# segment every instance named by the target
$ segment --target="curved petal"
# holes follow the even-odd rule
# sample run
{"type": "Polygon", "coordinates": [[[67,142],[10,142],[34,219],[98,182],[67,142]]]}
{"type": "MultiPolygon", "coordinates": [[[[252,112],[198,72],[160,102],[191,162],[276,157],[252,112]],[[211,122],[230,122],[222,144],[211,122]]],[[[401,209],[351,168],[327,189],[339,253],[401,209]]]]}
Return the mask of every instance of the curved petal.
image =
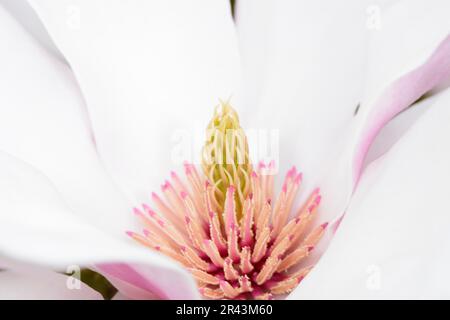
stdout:
{"type": "Polygon", "coordinates": [[[69,62],[75,73],[87,102],[99,153],[110,171],[125,190],[139,199],[147,198],[149,192],[162,182],[164,177],[173,166],[200,153],[200,149],[193,145],[192,135],[199,128],[204,128],[219,98],[227,99],[239,84],[239,58],[229,3],[225,0],[116,1],[104,0],[75,1],[45,0],[31,2],[57,45],[69,62]],[[177,159],[172,155],[181,137],[188,146],[177,159]]]}
{"type": "Polygon", "coordinates": [[[450,8],[448,1],[442,0],[428,1],[420,0],[406,1],[394,1],[390,7],[379,9],[383,11],[381,29],[373,35],[369,52],[369,70],[367,75],[364,98],[360,109],[361,113],[356,133],[355,152],[353,159],[353,179],[355,185],[361,173],[365,156],[369,147],[381,128],[395,116],[428,92],[450,81],[450,23],[446,13],[450,8]]]}
{"type": "MultiPolygon", "coordinates": [[[[82,222],[78,217],[74,216],[49,180],[34,168],[5,153],[0,152],[0,213],[0,251],[4,255],[26,263],[41,265],[65,271],[71,265],[95,265],[100,269],[106,270],[105,275],[121,275],[125,271],[135,270],[133,274],[127,274],[122,277],[123,282],[131,284],[146,292],[147,296],[158,296],[163,298],[188,299],[197,298],[198,294],[194,281],[186,271],[170,260],[158,254],[135,245],[134,242],[112,237],[102,231],[82,222]]],[[[125,288],[126,294],[131,292],[125,288]]]]}
{"type": "Polygon", "coordinates": [[[0,6],[0,86],[3,90],[0,96],[0,149],[27,162],[42,171],[53,183],[71,208],[84,219],[103,229],[120,234],[132,224],[129,212],[130,205],[114,186],[99,160],[92,137],[84,103],[69,67],[47,51],[16,22],[4,9],[0,6]]]}
{"type": "MultiPolygon", "coordinates": [[[[239,1],[237,16],[247,88],[250,92],[246,98],[260,107],[255,122],[280,129],[280,159],[290,159],[305,168],[305,177],[317,175],[308,182],[320,185],[323,196],[320,210],[322,219],[335,222],[309,260],[315,262],[329,242],[349,202],[363,168],[362,163],[377,133],[397,114],[408,107],[427,92],[446,83],[449,79],[449,56],[448,41],[449,21],[446,15],[449,4],[445,1],[399,1],[352,2],[350,6],[343,6],[335,1],[264,1],[239,1]],[[371,20],[380,14],[379,25],[370,26],[371,20]],[[259,52],[263,53],[253,64],[247,65],[259,52]],[[360,108],[354,109],[360,100],[360,108]],[[269,65],[261,69],[263,63],[269,65]],[[306,106],[301,106],[304,99],[306,106]],[[328,44],[332,49],[326,50],[328,44]]],[[[392,125],[402,125],[401,131],[392,136],[385,132],[382,153],[415,121],[396,121],[392,125]]],[[[418,109],[414,108],[414,119],[421,115],[418,109]]]]}
{"type": "Polygon", "coordinates": [[[448,271],[450,264],[450,239],[447,234],[450,224],[448,193],[448,182],[450,178],[450,150],[448,146],[450,110],[450,90],[448,89],[440,94],[430,98],[431,105],[427,110],[386,154],[368,166],[344,219],[327,251],[317,265],[290,298],[416,299],[429,298],[450,298],[450,290],[446,284],[450,282],[448,271]]]}
{"type": "Polygon", "coordinates": [[[0,271],[0,300],[14,300],[18,299],[23,300],[84,300],[98,300],[102,299],[100,294],[82,283],[73,287],[67,287],[68,276],[49,271],[40,270],[30,273],[22,273],[14,271],[0,271]]]}
{"type": "MultiPolygon", "coordinates": [[[[404,65],[400,61],[402,55],[393,54],[373,55],[372,60],[381,59],[377,64],[381,69],[383,62],[390,67],[401,67],[384,73],[385,77],[376,77],[372,75],[373,70],[369,70],[366,78],[377,78],[377,81],[367,81],[366,94],[353,124],[352,132],[335,168],[331,169],[329,176],[324,181],[322,190],[325,200],[321,206],[321,216],[329,221],[335,219],[324,238],[311,257],[311,261],[316,261],[330,242],[343,217],[364,168],[363,164],[370,147],[381,130],[389,123],[391,124],[378,139],[376,147],[383,153],[399,139],[409,127],[417,121],[423,113],[423,109],[416,106],[399,117],[398,121],[389,122],[397,115],[427,93],[439,88],[445,87],[450,79],[450,38],[447,33],[450,29],[449,21],[444,13],[449,6],[448,2],[436,1],[436,6],[430,6],[426,1],[396,1],[385,7],[382,28],[384,36],[388,39],[392,35],[397,39],[409,39],[401,44],[394,41],[382,41],[382,37],[372,41],[371,51],[380,52],[402,52],[410,63],[404,65]],[[407,36],[413,30],[417,36],[413,39],[407,36]],[[332,193],[331,201],[325,199],[332,193]]],[[[366,159],[367,164],[373,159],[366,159]]]]}

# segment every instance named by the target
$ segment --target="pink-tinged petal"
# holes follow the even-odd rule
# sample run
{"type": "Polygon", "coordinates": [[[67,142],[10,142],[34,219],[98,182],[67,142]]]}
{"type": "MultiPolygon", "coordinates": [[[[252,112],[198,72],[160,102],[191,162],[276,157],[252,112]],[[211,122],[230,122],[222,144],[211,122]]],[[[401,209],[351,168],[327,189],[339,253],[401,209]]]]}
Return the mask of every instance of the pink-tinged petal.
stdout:
{"type": "Polygon", "coordinates": [[[322,213],[327,213],[327,217],[339,219],[345,210],[361,170],[361,163],[377,131],[401,110],[406,108],[431,87],[439,85],[445,77],[445,48],[438,54],[438,47],[446,38],[450,28],[447,16],[448,1],[438,0],[431,5],[425,0],[400,1],[354,1],[344,7],[335,1],[256,1],[238,1],[237,16],[238,33],[242,49],[247,104],[258,108],[257,117],[253,107],[241,117],[253,127],[279,130],[280,156],[302,165],[302,170],[315,177],[304,182],[306,187],[318,185],[322,186],[324,199],[322,213]],[[419,82],[414,81],[421,75],[427,77],[419,82]],[[402,97],[398,101],[392,102],[393,97],[402,97]],[[356,107],[360,101],[360,106],[357,113],[356,107]],[[432,81],[426,85],[424,80],[432,81]]]}
{"type": "Polygon", "coordinates": [[[352,164],[352,183],[356,184],[365,164],[369,163],[388,150],[402,135],[416,119],[420,117],[425,108],[413,108],[399,115],[395,121],[390,121],[415,101],[425,94],[430,95],[432,90],[444,86],[449,77],[449,38],[450,22],[446,13],[450,8],[448,1],[442,0],[436,0],[432,3],[422,0],[414,0],[410,1],[401,0],[397,1],[375,3],[380,24],[380,28],[371,34],[368,62],[368,69],[364,94],[357,119],[358,123],[355,136],[352,164]],[[383,129],[389,121],[389,127],[385,131],[383,129]]]}
{"type": "Polygon", "coordinates": [[[1,111],[0,118],[0,149],[28,163],[44,173],[56,187],[70,207],[83,219],[108,232],[122,234],[124,228],[130,228],[132,219],[123,213],[129,209],[129,204],[114,185],[99,159],[92,136],[88,117],[83,100],[70,68],[45,49],[30,35],[0,5],[0,82],[0,87],[3,88],[0,98],[1,111]]]}
{"type": "Polygon", "coordinates": [[[197,131],[207,123],[209,114],[220,98],[226,99],[237,92],[240,81],[238,46],[228,0],[211,0],[123,1],[94,0],[90,1],[70,0],[38,0],[30,1],[58,47],[73,69],[87,104],[99,153],[109,171],[121,187],[141,202],[147,199],[149,190],[156,190],[157,183],[164,180],[171,170],[185,161],[198,161],[200,153],[195,138],[203,138],[203,130],[197,131]]]}
{"type": "MultiPolygon", "coordinates": [[[[446,14],[449,8],[448,1],[437,0],[432,7],[427,1],[420,0],[404,1],[393,1],[390,5],[383,3],[375,4],[381,14],[380,29],[371,31],[369,36],[368,63],[364,92],[359,109],[351,123],[352,129],[341,150],[341,155],[335,159],[335,163],[319,183],[323,196],[322,213],[327,221],[335,221],[330,231],[335,230],[337,222],[345,211],[364,168],[364,161],[374,140],[377,139],[376,150],[370,156],[386,152],[423,113],[423,108],[412,108],[403,113],[391,123],[392,119],[426,93],[446,85],[450,78],[450,41],[449,36],[450,22],[446,14]],[[381,129],[383,134],[376,139],[381,129]],[[382,131],[389,124],[388,130],[382,131]]],[[[369,163],[375,158],[368,158],[365,163],[369,163]]]]}
{"type": "Polygon", "coordinates": [[[426,93],[444,84],[450,80],[450,34],[443,41],[427,61],[416,69],[398,79],[386,89],[371,109],[370,113],[366,115],[366,119],[359,132],[353,160],[353,183],[355,187],[361,174],[363,162],[369,148],[377,135],[384,126],[395,116],[407,108],[426,93]]]}
{"type": "Polygon", "coordinates": [[[0,300],[14,300],[18,299],[23,300],[97,300],[103,299],[100,294],[81,282],[68,287],[68,282],[72,283],[73,280],[69,279],[68,276],[39,268],[29,269],[27,273],[13,270],[5,270],[0,272],[0,300]]]}
{"type": "Polygon", "coordinates": [[[168,299],[194,299],[198,298],[198,293],[195,287],[192,287],[191,283],[184,281],[185,275],[178,275],[173,273],[170,269],[154,267],[142,264],[97,264],[96,268],[116,286],[120,288],[121,292],[129,298],[138,299],[147,299],[151,298],[168,299]]]}
{"type": "MultiPolygon", "coordinates": [[[[450,288],[445,284],[450,283],[450,240],[448,233],[450,226],[450,203],[448,199],[448,182],[450,178],[450,151],[449,144],[450,128],[448,124],[450,117],[450,90],[448,89],[428,99],[429,106],[427,110],[386,154],[370,164],[362,177],[353,199],[332,242],[323,257],[290,298],[313,299],[446,299],[450,298],[450,288]]],[[[425,100],[416,107],[421,107],[425,100]]]]}
{"type": "MultiPolygon", "coordinates": [[[[349,203],[354,191],[357,187],[358,181],[364,169],[363,164],[369,149],[380,131],[399,113],[407,108],[423,95],[433,89],[443,85],[450,80],[450,35],[442,41],[426,62],[407,74],[396,80],[381,94],[373,105],[369,105],[365,111],[360,115],[362,119],[356,126],[354,135],[350,143],[337,163],[337,169],[331,171],[330,177],[327,177],[321,185],[325,201],[322,206],[325,220],[331,221],[335,219],[325,238],[331,240],[333,234],[349,203]]],[[[393,136],[385,135],[381,137],[391,142],[394,137],[398,139],[402,134],[397,133],[393,136]]],[[[322,247],[316,250],[316,254],[323,252],[329,241],[324,241],[322,247]]],[[[424,112],[420,112],[412,116],[419,117],[424,112]]],[[[310,260],[315,260],[317,256],[313,255],[310,260]]]]}
{"type": "MultiPolygon", "coordinates": [[[[112,237],[101,230],[93,227],[74,215],[47,177],[31,166],[7,154],[0,152],[0,220],[0,252],[6,257],[32,264],[42,265],[55,270],[65,270],[71,265],[86,266],[96,265],[107,277],[111,276],[114,284],[131,298],[142,297],[142,291],[148,297],[175,298],[198,299],[198,293],[193,279],[181,266],[159,254],[137,246],[123,234],[123,237],[112,237]],[[134,286],[136,290],[130,291],[130,285],[134,286]],[[173,288],[182,288],[180,292],[173,288]],[[115,281],[117,277],[120,281],[115,281]],[[175,286],[173,281],[177,281],[175,286]]],[[[3,258],[0,264],[4,263],[3,258]]]]}

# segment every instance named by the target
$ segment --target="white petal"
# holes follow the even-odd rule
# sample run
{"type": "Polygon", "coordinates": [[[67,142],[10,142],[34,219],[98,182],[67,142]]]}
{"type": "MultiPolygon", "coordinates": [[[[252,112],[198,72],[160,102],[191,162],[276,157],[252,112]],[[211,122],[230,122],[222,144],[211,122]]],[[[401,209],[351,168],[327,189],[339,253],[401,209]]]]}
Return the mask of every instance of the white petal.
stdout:
{"type": "Polygon", "coordinates": [[[160,184],[173,166],[200,154],[200,148],[191,145],[193,131],[204,128],[219,98],[227,99],[239,84],[239,58],[229,3],[225,0],[213,1],[208,0],[130,1],[91,0],[87,1],[55,1],[31,1],[54,40],[73,68],[86,99],[92,121],[98,149],[108,168],[123,188],[142,200],[160,184]],[[188,150],[176,160],[172,154],[179,143],[177,135],[183,132],[187,131],[188,150]]]}
{"type": "MultiPolygon", "coordinates": [[[[372,55],[370,64],[377,59],[383,60],[392,71],[384,73],[385,77],[377,77],[377,81],[367,81],[366,93],[372,91],[372,97],[364,99],[359,112],[354,121],[351,135],[339,160],[338,166],[331,171],[329,177],[324,180],[324,200],[332,193],[331,201],[324,201],[321,210],[323,218],[330,219],[338,217],[330,231],[336,230],[338,224],[365,167],[363,162],[370,163],[376,156],[386,152],[421,115],[426,107],[427,101],[421,108],[415,107],[390,123],[393,118],[410,106],[426,93],[432,93],[447,86],[450,80],[450,37],[448,33],[450,25],[446,16],[441,13],[450,7],[448,2],[436,1],[436,6],[431,6],[423,1],[399,1],[385,8],[382,23],[383,36],[373,35],[371,42],[371,51],[403,52],[404,56],[416,58],[407,60],[411,63],[407,64],[400,63],[401,56],[393,55],[372,55]],[[384,41],[383,35],[388,39],[391,35],[395,35],[397,39],[408,39],[398,44],[394,41],[384,41]],[[375,138],[377,138],[374,151],[366,157],[375,138]],[[409,38],[410,30],[415,30],[418,36],[414,38],[409,38]],[[435,20],[432,29],[428,24],[435,20]],[[372,90],[375,88],[383,90],[372,90]]],[[[315,254],[321,254],[333,235],[329,232],[315,254]]],[[[367,78],[372,79],[374,71],[369,69],[367,78]]],[[[379,68],[384,64],[378,63],[379,68]]]]}
{"type": "Polygon", "coordinates": [[[450,224],[448,193],[448,182],[450,178],[450,150],[448,145],[450,110],[450,89],[432,98],[429,108],[424,114],[386,154],[371,164],[363,176],[354,198],[329,248],[317,265],[290,298],[347,298],[368,299],[374,298],[391,299],[450,298],[450,290],[447,285],[450,281],[448,271],[450,267],[450,239],[448,235],[450,224]]]}
{"type": "MultiPolygon", "coordinates": [[[[247,110],[243,114],[244,126],[279,134],[279,143],[275,160],[279,162],[282,175],[291,165],[296,165],[305,175],[299,199],[299,205],[315,187],[320,187],[323,196],[321,204],[321,219],[316,222],[332,221],[341,215],[352,191],[350,163],[348,154],[344,152],[347,143],[351,141],[355,110],[361,100],[365,78],[368,42],[371,30],[366,27],[368,1],[352,0],[343,5],[338,1],[326,0],[310,1],[285,0],[281,1],[268,0],[264,1],[239,1],[237,11],[238,33],[242,50],[247,110]]],[[[323,248],[316,248],[313,261],[323,248]]]]}
{"type": "Polygon", "coordinates": [[[27,31],[33,35],[41,44],[60,59],[64,60],[61,54],[52,41],[45,28],[40,20],[34,11],[29,4],[27,0],[1,0],[0,4],[6,9],[23,25],[27,31]]]}
{"type": "MultiPolygon", "coordinates": [[[[318,184],[322,190],[321,219],[332,221],[343,214],[363,168],[361,164],[378,130],[385,126],[395,115],[405,109],[426,92],[446,82],[450,74],[448,66],[449,41],[445,42],[449,28],[445,14],[448,3],[437,1],[435,7],[424,1],[363,2],[357,0],[349,6],[331,1],[297,1],[241,1],[238,7],[238,22],[247,86],[250,79],[248,100],[261,109],[251,115],[259,126],[280,129],[280,155],[282,167],[290,165],[286,160],[296,163],[305,171],[306,185],[318,184]],[[360,100],[362,103],[357,116],[353,117],[354,108],[360,100]],[[376,14],[381,15],[380,30],[376,24],[376,14]],[[260,57],[249,68],[249,61],[256,56],[260,57]],[[369,63],[368,73],[363,72],[369,63]],[[394,39],[403,39],[397,43],[394,39]],[[436,19],[436,24],[430,22],[436,19]]],[[[396,140],[413,121],[395,121],[393,125],[401,124],[403,128],[396,128],[392,136],[388,130],[382,137],[382,152],[396,140]]],[[[315,260],[321,253],[332,235],[330,231],[311,259],[315,260]]],[[[334,231],[337,226],[336,222],[329,230],[334,231]]]]}
{"type": "Polygon", "coordinates": [[[447,17],[441,13],[450,7],[448,2],[436,1],[436,6],[429,6],[429,3],[422,1],[398,1],[391,7],[386,8],[382,26],[382,35],[373,36],[371,51],[376,52],[392,52],[392,54],[376,54],[371,57],[372,62],[377,60],[379,68],[385,65],[389,67],[388,71],[379,72],[376,67],[368,72],[368,85],[366,89],[366,98],[362,105],[361,113],[357,116],[353,140],[346,152],[351,164],[344,169],[350,171],[351,181],[354,190],[366,165],[375,158],[388,150],[423,113],[429,102],[425,100],[420,107],[416,106],[401,115],[392,122],[392,119],[407,108],[425,94],[431,95],[438,90],[447,87],[450,80],[450,37],[448,33],[450,26],[447,17]],[[409,37],[411,30],[415,31],[416,37],[409,37]],[[367,153],[375,140],[374,147],[366,158],[367,153]],[[396,39],[405,39],[398,44],[392,37],[396,39]],[[402,61],[402,56],[409,57],[402,61]],[[403,52],[399,55],[393,52],[403,52]]]}
{"type": "MultiPolygon", "coordinates": [[[[364,96],[358,117],[358,128],[355,134],[355,146],[356,152],[353,167],[354,180],[357,180],[361,172],[364,156],[371,141],[387,122],[426,93],[443,85],[450,80],[450,65],[448,56],[450,52],[450,21],[446,13],[450,10],[450,2],[443,0],[428,1],[424,0],[400,0],[389,2],[383,2],[378,6],[380,22],[380,28],[371,34],[368,62],[369,68],[367,74],[364,96]]],[[[377,142],[377,150],[370,153],[366,159],[368,163],[387,150],[409,126],[417,118],[421,115],[420,109],[415,108],[406,121],[398,121],[391,126],[391,131],[397,132],[392,136],[385,134],[377,142]]]]}
{"type": "Polygon", "coordinates": [[[22,273],[8,270],[0,272],[0,300],[11,300],[15,299],[26,300],[32,299],[45,300],[97,300],[102,299],[101,295],[89,287],[82,283],[75,286],[66,286],[69,278],[64,275],[49,271],[39,270],[29,273],[22,273]]]}
{"type": "Polygon", "coordinates": [[[345,6],[338,1],[258,0],[238,1],[237,12],[237,20],[239,39],[242,50],[245,81],[245,97],[248,108],[243,113],[244,124],[251,128],[280,130],[279,158],[282,171],[292,165],[297,165],[305,174],[305,184],[310,187],[316,187],[326,169],[335,162],[336,155],[342,147],[340,143],[346,136],[356,108],[360,100],[365,72],[366,53],[368,30],[365,26],[367,1],[356,0],[346,1],[345,6]]]}
{"type": "Polygon", "coordinates": [[[166,298],[183,298],[190,299],[199,297],[193,280],[186,271],[170,260],[147,249],[140,247],[133,242],[111,237],[102,231],[82,222],[78,217],[74,216],[46,177],[30,166],[4,153],[0,152],[0,215],[0,252],[7,257],[27,263],[41,265],[64,271],[73,265],[78,266],[94,265],[107,276],[120,277],[123,282],[137,287],[148,296],[156,296],[166,298]]]}
{"type": "Polygon", "coordinates": [[[113,300],[128,300],[128,298],[124,295],[122,293],[118,292],[112,299],[113,300]]]}
{"type": "Polygon", "coordinates": [[[99,160],[90,130],[89,120],[78,87],[68,66],[49,53],[14,20],[4,9],[0,7],[0,84],[3,89],[0,98],[0,149],[23,160],[41,170],[53,183],[71,208],[79,215],[95,225],[109,231],[122,234],[124,228],[131,226],[131,217],[128,213],[130,206],[114,186],[99,160]]]}

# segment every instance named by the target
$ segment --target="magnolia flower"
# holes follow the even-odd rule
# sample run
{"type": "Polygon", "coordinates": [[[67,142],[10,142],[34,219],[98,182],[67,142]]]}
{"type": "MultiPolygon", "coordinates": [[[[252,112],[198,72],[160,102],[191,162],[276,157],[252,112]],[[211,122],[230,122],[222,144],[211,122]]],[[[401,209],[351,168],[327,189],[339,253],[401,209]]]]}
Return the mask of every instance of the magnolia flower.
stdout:
{"type": "Polygon", "coordinates": [[[278,131],[280,172],[287,172],[288,165],[298,165],[305,174],[298,201],[306,201],[308,191],[320,186],[322,198],[315,223],[330,222],[319,244],[302,263],[316,266],[289,295],[289,299],[328,298],[416,298],[449,297],[447,269],[450,263],[446,187],[450,174],[450,153],[447,146],[449,108],[450,46],[447,0],[337,1],[236,1],[233,21],[229,4],[226,0],[164,1],[38,0],[40,1],[0,1],[0,87],[5,89],[0,96],[0,270],[0,297],[18,297],[20,284],[29,297],[35,292],[48,297],[99,297],[88,288],[77,290],[60,284],[73,278],[45,277],[51,270],[66,272],[76,266],[92,268],[107,278],[124,298],[201,298],[193,275],[175,260],[137,244],[124,231],[143,229],[129,210],[146,201],[171,170],[180,170],[183,164],[174,162],[174,144],[183,140],[183,154],[197,155],[200,150],[182,139],[205,125],[218,98],[231,96],[244,129],[274,129],[278,131]]]}

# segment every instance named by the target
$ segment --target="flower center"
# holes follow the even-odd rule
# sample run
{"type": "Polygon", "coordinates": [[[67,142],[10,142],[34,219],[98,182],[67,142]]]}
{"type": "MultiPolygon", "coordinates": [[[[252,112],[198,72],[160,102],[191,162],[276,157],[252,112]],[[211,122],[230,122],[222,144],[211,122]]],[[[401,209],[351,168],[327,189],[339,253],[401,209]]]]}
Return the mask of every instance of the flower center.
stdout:
{"type": "Polygon", "coordinates": [[[207,139],[203,152],[203,165],[204,175],[200,175],[193,164],[185,164],[185,182],[173,171],[170,180],[162,185],[163,198],[152,192],[152,198],[156,212],[146,204],[133,210],[146,226],[142,233],[128,232],[129,236],[146,246],[165,254],[185,266],[197,281],[200,292],[205,297],[215,299],[270,299],[277,295],[290,293],[312,268],[301,264],[321,238],[327,225],[326,223],[314,228],[305,236],[306,231],[315,217],[321,199],[319,188],[313,191],[303,206],[290,218],[293,204],[302,180],[302,174],[293,166],[286,174],[282,189],[274,199],[274,162],[259,164],[256,170],[252,169],[248,156],[247,140],[239,124],[236,112],[227,104],[222,104],[208,127],[207,139]]]}
{"type": "Polygon", "coordinates": [[[232,186],[236,186],[236,212],[239,220],[242,216],[242,206],[250,191],[251,187],[249,178],[252,171],[252,167],[249,158],[249,151],[247,139],[244,131],[240,125],[238,116],[235,110],[227,103],[222,102],[215,110],[214,115],[207,128],[206,133],[206,140],[202,154],[202,165],[203,171],[208,180],[214,185],[213,201],[217,207],[218,212],[222,212],[226,192],[228,187],[232,186]]]}

